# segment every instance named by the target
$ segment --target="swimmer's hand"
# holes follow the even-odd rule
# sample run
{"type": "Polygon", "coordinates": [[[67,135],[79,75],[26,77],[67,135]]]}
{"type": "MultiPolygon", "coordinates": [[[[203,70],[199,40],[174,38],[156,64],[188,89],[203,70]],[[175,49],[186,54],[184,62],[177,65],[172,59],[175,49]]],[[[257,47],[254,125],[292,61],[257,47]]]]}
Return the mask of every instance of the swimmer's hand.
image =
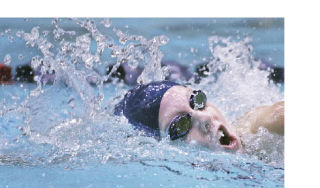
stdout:
{"type": "Polygon", "coordinates": [[[268,131],[272,133],[276,133],[283,136],[284,134],[284,102],[282,101],[269,106],[262,106],[255,109],[249,112],[241,118],[237,120],[237,124],[240,128],[245,126],[250,128],[250,131],[255,134],[260,126],[265,127],[268,131]]]}

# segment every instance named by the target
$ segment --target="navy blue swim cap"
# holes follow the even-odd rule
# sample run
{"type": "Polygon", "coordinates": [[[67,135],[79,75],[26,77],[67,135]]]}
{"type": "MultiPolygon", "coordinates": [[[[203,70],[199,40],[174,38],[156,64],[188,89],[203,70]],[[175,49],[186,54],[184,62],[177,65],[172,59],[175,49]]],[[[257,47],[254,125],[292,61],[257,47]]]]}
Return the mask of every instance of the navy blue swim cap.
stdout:
{"type": "Polygon", "coordinates": [[[137,129],[142,130],[149,136],[160,136],[158,117],[159,117],[160,104],[163,96],[165,92],[173,86],[178,85],[177,83],[169,81],[158,81],[156,82],[152,82],[148,84],[144,85],[139,85],[132,89],[127,93],[122,101],[117,105],[116,104],[114,115],[121,115],[121,112],[128,119],[130,123],[134,125],[137,129]]]}

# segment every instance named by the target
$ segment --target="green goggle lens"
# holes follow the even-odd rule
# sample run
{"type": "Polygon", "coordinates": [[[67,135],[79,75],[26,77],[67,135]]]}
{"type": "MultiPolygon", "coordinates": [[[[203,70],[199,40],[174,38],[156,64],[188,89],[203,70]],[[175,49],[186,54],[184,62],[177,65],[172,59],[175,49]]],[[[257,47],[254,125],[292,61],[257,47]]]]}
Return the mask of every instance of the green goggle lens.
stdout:
{"type": "Polygon", "coordinates": [[[170,138],[171,140],[175,140],[186,135],[190,130],[192,128],[191,115],[187,114],[183,114],[185,115],[178,116],[172,120],[170,124],[169,131],[170,138]]]}
{"type": "Polygon", "coordinates": [[[205,93],[200,90],[196,90],[198,91],[193,91],[193,92],[190,97],[189,103],[191,108],[196,110],[200,110],[204,109],[207,101],[207,97],[206,97],[205,93]]]}
{"type": "MultiPolygon", "coordinates": [[[[189,114],[184,114],[174,118],[170,123],[168,132],[169,130],[170,139],[173,140],[183,137],[188,134],[190,130],[192,127],[191,115],[189,114]]],[[[194,90],[191,95],[189,101],[190,107],[195,110],[202,110],[205,108],[207,100],[205,93],[200,90],[194,90]]]]}

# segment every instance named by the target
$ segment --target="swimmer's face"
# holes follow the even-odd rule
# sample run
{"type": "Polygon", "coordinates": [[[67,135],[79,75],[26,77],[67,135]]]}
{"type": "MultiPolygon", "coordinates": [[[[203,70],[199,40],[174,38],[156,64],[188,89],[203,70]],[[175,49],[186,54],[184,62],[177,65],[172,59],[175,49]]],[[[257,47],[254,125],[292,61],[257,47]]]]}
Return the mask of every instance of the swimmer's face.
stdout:
{"type": "Polygon", "coordinates": [[[239,138],[232,132],[228,123],[221,113],[216,107],[211,104],[207,102],[205,108],[201,110],[195,110],[190,107],[189,100],[192,93],[192,89],[181,86],[173,86],[165,93],[163,97],[160,105],[159,118],[159,127],[161,131],[166,132],[171,123],[174,118],[184,114],[191,114],[191,120],[192,126],[188,134],[182,138],[189,143],[194,143],[202,145],[208,147],[212,149],[223,148],[227,150],[238,150],[241,146],[239,138]]]}

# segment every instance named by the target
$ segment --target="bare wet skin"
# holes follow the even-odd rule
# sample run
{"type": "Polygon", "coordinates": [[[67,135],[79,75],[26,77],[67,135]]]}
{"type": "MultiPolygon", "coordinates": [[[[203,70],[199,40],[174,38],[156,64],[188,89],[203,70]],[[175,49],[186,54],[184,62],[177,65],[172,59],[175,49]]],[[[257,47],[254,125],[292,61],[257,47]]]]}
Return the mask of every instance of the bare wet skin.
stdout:
{"type": "Polygon", "coordinates": [[[186,141],[192,143],[197,143],[204,146],[211,148],[212,145],[218,144],[228,151],[235,151],[242,147],[241,146],[239,140],[235,134],[231,130],[228,123],[219,110],[213,105],[208,102],[203,110],[196,110],[191,108],[189,104],[190,93],[193,91],[189,88],[181,86],[174,86],[168,90],[162,99],[160,108],[159,117],[159,121],[160,129],[163,131],[167,130],[172,119],[178,116],[182,113],[188,113],[192,114],[192,127],[186,137],[186,141]],[[208,131],[203,131],[201,127],[205,124],[208,131]],[[176,101],[173,103],[172,101],[176,101]]]}

